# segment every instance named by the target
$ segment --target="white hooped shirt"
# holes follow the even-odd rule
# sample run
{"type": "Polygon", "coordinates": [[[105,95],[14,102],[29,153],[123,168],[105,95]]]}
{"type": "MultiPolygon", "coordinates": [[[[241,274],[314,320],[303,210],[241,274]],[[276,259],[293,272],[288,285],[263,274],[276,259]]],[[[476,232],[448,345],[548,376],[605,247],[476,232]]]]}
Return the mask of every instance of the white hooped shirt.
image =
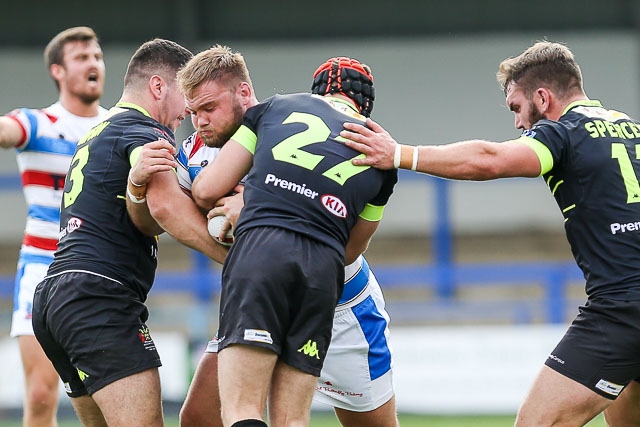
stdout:
{"type": "Polygon", "coordinates": [[[27,218],[21,252],[23,256],[33,255],[52,256],[57,247],[59,232],[60,207],[65,178],[78,141],[94,126],[102,121],[107,116],[107,110],[101,107],[96,117],[83,117],[74,115],[64,108],[60,103],[56,103],[44,109],[30,109],[24,108],[12,111],[7,116],[17,121],[22,129],[23,135],[20,144],[16,147],[18,168],[21,176],[23,191],[27,207],[27,218]]]}

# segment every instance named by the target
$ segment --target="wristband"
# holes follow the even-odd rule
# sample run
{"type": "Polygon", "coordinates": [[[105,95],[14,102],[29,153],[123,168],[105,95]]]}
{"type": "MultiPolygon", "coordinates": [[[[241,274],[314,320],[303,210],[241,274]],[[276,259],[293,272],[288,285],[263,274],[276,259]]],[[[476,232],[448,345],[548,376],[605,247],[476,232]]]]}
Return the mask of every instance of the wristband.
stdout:
{"type": "Polygon", "coordinates": [[[144,184],[138,184],[134,182],[131,176],[131,169],[128,175],[128,179],[134,187],[143,187],[147,185],[146,183],[144,184]]]}
{"type": "Polygon", "coordinates": [[[393,163],[393,167],[397,170],[400,166],[401,154],[401,146],[400,144],[396,144],[394,155],[393,163]]]}
{"type": "Polygon", "coordinates": [[[414,171],[416,170],[418,162],[419,152],[418,146],[414,146],[413,149],[413,154],[411,170],[414,171]]]}
{"type": "Polygon", "coordinates": [[[127,195],[131,201],[132,202],[136,204],[141,204],[146,202],[146,196],[144,196],[140,199],[138,198],[130,191],[128,185],[126,191],[127,195]]]}

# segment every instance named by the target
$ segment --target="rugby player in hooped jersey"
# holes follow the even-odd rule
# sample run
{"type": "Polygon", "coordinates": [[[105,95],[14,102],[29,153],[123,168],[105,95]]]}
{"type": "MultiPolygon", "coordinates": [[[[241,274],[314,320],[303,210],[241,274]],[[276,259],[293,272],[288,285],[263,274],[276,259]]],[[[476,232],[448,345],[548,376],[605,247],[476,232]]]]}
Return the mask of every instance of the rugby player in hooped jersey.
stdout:
{"type": "Polygon", "coordinates": [[[33,295],[36,286],[44,277],[58,243],[61,194],[65,178],[77,141],[105,117],[107,110],[99,105],[105,83],[105,68],[103,53],[94,30],[88,27],[71,27],[57,34],[47,45],[44,56],[48,71],[55,83],[59,93],[58,101],[43,109],[18,109],[0,118],[0,148],[15,148],[28,214],[18,263],[12,322],[10,336],[17,337],[25,378],[25,390],[23,420],[23,426],[52,427],[56,425],[59,377],[34,336],[31,319],[33,295]]]}
{"type": "MultiPolygon", "coordinates": [[[[334,315],[333,332],[331,343],[316,389],[314,399],[333,406],[343,426],[395,427],[397,422],[392,380],[390,349],[388,343],[388,316],[384,308],[384,300],[379,285],[362,256],[345,269],[345,287],[334,315]]],[[[223,46],[215,46],[197,55],[191,63],[209,64],[211,77],[205,80],[209,90],[198,102],[188,104],[192,114],[192,122],[197,131],[183,142],[177,155],[179,184],[184,190],[190,193],[192,181],[205,165],[211,164],[220,149],[240,125],[245,111],[257,103],[242,56],[223,46]]],[[[217,339],[210,342],[198,366],[180,415],[180,426],[222,426],[217,377],[217,339]]],[[[137,182],[144,182],[150,174],[163,167],[168,168],[173,165],[169,147],[150,142],[143,149],[132,175],[137,182]]],[[[242,194],[221,199],[210,215],[225,214],[234,224],[243,205],[242,194]]],[[[186,78],[195,71],[181,71],[180,78],[186,78]]],[[[242,185],[235,189],[242,192],[242,185]]]]}
{"type": "MultiPolygon", "coordinates": [[[[262,418],[268,399],[270,420],[272,425],[300,425],[308,422],[311,401],[330,341],[334,312],[344,285],[344,264],[354,262],[366,248],[397,180],[397,174],[371,174],[372,169],[353,169],[349,164],[355,153],[335,139],[345,119],[364,122],[364,115],[369,115],[373,103],[372,79],[368,68],[349,58],[333,58],[317,71],[312,90],[322,96],[309,94],[277,95],[247,110],[241,127],[223,147],[213,163],[202,170],[193,182],[192,195],[201,208],[210,209],[247,174],[244,195],[245,204],[235,229],[235,239],[223,268],[219,333],[218,377],[224,425],[265,426],[262,418]],[[277,186],[265,182],[271,174],[279,180],[277,186]],[[255,367],[249,372],[243,367],[248,365],[255,367]]],[[[209,60],[192,61],[180,71],[179,80],[188,105],[218,105],[212,99],[219,93],[239,94],[241,101],[253,96],[249,81],[212,81],[208,70],[209,60]]]]}

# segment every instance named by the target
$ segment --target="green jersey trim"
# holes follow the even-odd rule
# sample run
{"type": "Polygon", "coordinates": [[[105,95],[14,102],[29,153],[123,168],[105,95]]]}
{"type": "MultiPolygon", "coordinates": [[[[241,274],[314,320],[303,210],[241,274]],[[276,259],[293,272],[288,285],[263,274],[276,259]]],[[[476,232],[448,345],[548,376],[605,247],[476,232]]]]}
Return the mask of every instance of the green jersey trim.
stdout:
{"type": "Polygon", "coordinates": [[[247,127],[242,125],[231,138],[244,147],[253,155],[255,152],[257,140],[256,134],[247,127]]]}
{"type": "Polygon", "coordinates": [[[375,206],[367,203],[362,211],[359,216],[364,219],[369,221],[376,222],[382,220],[384,210],[384,206],[375,206]]]}
{"type": "Polygon", "coordinates": [[[541,170],[539,176],[542,176],[553,168],[553,158],[551,153],[547,146],[535,139],[531,137],[523,135],[515,141],[520,142],[532,148],[536,154],[540,162],[541,170]]]}

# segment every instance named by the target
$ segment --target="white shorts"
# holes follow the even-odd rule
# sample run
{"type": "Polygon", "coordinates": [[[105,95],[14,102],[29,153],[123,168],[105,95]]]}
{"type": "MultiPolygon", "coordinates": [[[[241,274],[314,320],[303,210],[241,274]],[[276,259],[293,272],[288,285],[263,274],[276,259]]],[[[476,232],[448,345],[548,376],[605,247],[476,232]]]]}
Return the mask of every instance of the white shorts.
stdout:
{"type": "MultiPolygon", "coordinates": [[[[346,283],[342,296],[334,315],[332,338],[314,396],[316,402],[355,412],[363,412],[375,410],[390,400],[394,394],[392,379],[392,354],[389,342],[388,315],[385,309],[385,302],[380,286],[364,260],[361,256],[355,263],[347,266],[345,273],[346,283]]],[[[217,341],[215,338],[208,343],[206,352],[217,352],[217,341]]]]}
{"type": "Polygon", "coordinates": [[[23,335],[34,335],[32,324],[32,306],[33,298],[36,286],[42,281],[47,272],[52,259],[43,256],[21,255],[18,263],[15,284],[13,310],[10,336],[15,337],[23,335]]]}

